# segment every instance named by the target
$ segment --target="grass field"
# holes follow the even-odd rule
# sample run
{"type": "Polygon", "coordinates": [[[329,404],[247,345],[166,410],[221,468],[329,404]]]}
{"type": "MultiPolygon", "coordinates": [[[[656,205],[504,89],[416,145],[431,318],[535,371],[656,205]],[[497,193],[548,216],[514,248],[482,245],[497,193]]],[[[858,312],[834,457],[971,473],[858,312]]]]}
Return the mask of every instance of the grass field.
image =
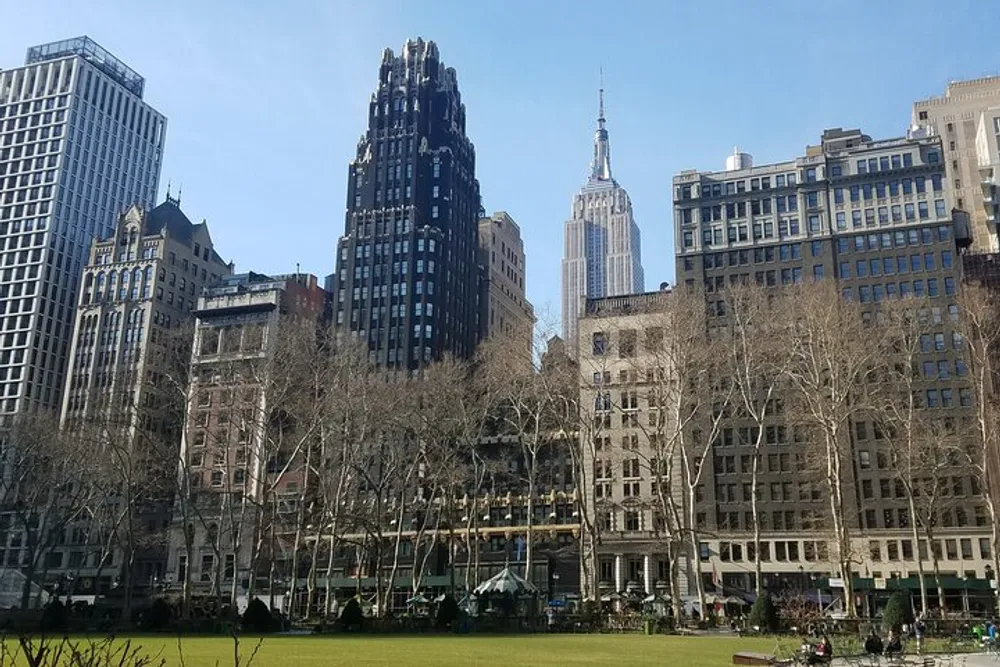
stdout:
{"type": "MultiPolygon", "coordinates": [[[[774,638],[697,637],[623,635],[580,635],[437,636],[374,636],[352,637],[328,636],[270,636],[265,639],[253,663],[254,667],[373,667],[377,666],[410,667],[493,667],[502,666],[557,667],[583,665],[716,667],[732,664],[732,653],[745,650],[772,653],[775,647],[774,638]]],[[[160,655],[169,666],[202,667],[231,667],[233,663],[233,640],[220,637],[191,637],[182,639],[184,661],[179,659],[177,639],[165,636],[133,637],[133,645],[141,645],[148,653],[160,655]]],[[[242,637],[240,649],[243,667],[257,643],[257,638],[242,637]]]]}

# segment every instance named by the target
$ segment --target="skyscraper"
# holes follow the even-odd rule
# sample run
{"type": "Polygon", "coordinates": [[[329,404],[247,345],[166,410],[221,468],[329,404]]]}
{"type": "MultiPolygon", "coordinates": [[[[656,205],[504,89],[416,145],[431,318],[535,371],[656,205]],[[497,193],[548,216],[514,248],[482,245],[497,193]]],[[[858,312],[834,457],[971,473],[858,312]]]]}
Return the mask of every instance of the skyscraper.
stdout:
{"type": "Polygon", "coordinates": [[[912,113],[912,124],[933,127],[941,138],[944,151],[943,161],[946,171],[946,189],[954,206],[969,213],[973,250],[977,252],[994,252],[998,251],[997,223],[992,192],[995,182],[993,170],[996,166],[996,135],[999,129],[997,109],[1000,104],[1000,77],[995,76],[970,80],[948,82],[944,95],[915,102],[912,113]],[[986,142],[980,141],[981,135],[986,142]]]}
{"type": "Polygon", "coordinates": [[[333,282],[335,323],[367,341],[372,362],[411,371],[449,351],[459,357],[470,356],[478,340],[478,222],[480,215],[479,184],[475,177],[475,150],[466,133],[466,115],[458,89],[456,71],[441,63],[436,44],[419,39],[406,42],[399,57],[386,48],[380,68],[378,88],[371,98],[367,131],[358,144],[357,156],[349,168],[345,233],[338,242],[337,267],[333,282]]]}
{"type": "Polygon", "coordinates": [[[519,226],[507,212],[499,211],[479,220],[479,252],[483,275],[480,298],[480,333],[483,338],[509,337],[523,341],[527,350],[532,350],[535,319],[533,307],[525,295],[525,281],[526,259],[519,226]]]}
{"type": "Polygon", "coordinates": [[[586,184],[574,198],[571,218],[565,223],[565,241],[562,271],[562,316],[563,336],[570,350],[576,350],[577,323],[583,297],[593,298],[637,293],[643,290],[644,276],[641,260],[640,232],[634,218],[630,199],[626,191],[612,177],[610,158],[610,141],[605,125],[603,87],[600,91],[600,106],[590,176],[586,184]]]}
{"type": "Polygon", "coordinates": [[[119,212],[132,203],[149,208],[156,196],[167,119],[143,101],[144,79],[86,36],[29,48],[24,66],[0,72],[0,237],[4,243],[0,258],[0,397],[0,420],[18,412],[59,407],[80,277],[92,240],[112,231],[119,212]]]}

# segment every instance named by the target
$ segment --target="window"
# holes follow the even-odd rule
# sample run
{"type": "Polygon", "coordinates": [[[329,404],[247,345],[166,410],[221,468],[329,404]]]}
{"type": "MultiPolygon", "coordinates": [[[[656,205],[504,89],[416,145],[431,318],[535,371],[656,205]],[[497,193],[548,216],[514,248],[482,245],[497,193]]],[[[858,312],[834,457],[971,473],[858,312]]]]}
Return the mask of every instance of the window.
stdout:
{"type": "Polygon", "coordinates": [[[593,356],[604,356],[607,352],[607,338],[605,333],[601,332],[595,332],[592,337],[593,347],[593,356]]]}

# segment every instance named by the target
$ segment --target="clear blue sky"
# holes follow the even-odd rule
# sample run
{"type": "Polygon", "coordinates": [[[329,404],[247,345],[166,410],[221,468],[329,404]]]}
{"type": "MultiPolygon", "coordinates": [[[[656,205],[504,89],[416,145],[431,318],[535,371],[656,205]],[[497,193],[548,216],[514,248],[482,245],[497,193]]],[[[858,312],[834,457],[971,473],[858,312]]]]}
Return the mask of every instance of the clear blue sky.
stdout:
{"type": "Polygon", "coordinates": [[[603,64],[614,176],[630,193],[642,234],[647,289],[673,277],[670,177],[684,168],[719,169],[735,143],[762,163],[796,156],[828,126],[860,126],[875,137],[899,136],[906,129],[913,100],[942,93],[947,80],[997,73],[1000,61],[990,3],[865,0],[854,2],[708,2],[544,0],[456,0],[392,2],[194,0],[1,0],[0,67],[20,66],[27,46],[87,33],[147,78],[146,99],[169,118],[161,187],[183,184],[183,207],[192,219],[207,218],[218,250],[241,268],[280,273],[300,268],[321,276],[333,272],[335,239],[343,232],[347,165],[365,128],[368,99],[375,86],[381,51],[386,45],[397,51],[408,36],[436,40],[445,64],[456,68],[477,155],[477,172],[487,210],[507,209],[521,225],[527,249],[528,293],[543,318],[558,317],[562,229],[573,195],[586,179],[596,117],[598,70],[603,64]]]}

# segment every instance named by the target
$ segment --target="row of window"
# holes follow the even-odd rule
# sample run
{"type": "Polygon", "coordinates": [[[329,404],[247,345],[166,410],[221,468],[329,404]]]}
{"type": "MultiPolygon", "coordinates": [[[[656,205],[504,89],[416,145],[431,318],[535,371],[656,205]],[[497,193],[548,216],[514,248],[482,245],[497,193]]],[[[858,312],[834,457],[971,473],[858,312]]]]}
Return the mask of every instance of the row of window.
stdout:
{"type": "MultiPolygon", "coordinates": [[[[866,260],[862,259],[856,260],[854,276],[858,278],[876,277],[887,275],[936,271],[939,266],[934,252],[919,254],[913,254],[908,257],[903,255],[866,260]]],[[[954,260],[952,251],[941,251],[940,256],[940,269],[952,269],[954,260]]],[[[839,265],[839,278],[844,279],[852,278],[850,262],[842,261],[839,265]]]]}
{"type": "MultiPolygon", "coordinates": [[[[885,542],[874,540],[869,540],[869,557],[874,562],[882,562],[884,552],[886,561],[914,561],[915,557],[912,540],[908,539],[901,540],[889,540],[885,542]]],[[[931,541],[931,550],[938,560],[974,560],[973,540],[968,538],[937,540],[931,541]],[[945,547],[942,551],[942,541],[945,547]]],[[[985,560],[992,560],[992,553],[989,538],[977,538],[978,558],[985,560]]],[[[918,543],[917,558],[926,562],[929,558],[926,540],[921,539],[918,543]]]]}
{"type": "MultiPolygon", "coordinates": [[[[925,280],[905,281],[871,285],[862,285],[856,288],[852,287],[842,287],[842,297],[848,301],[856,299],[862,303],[879,302],[887,299],[900,298],[906,298],[912,296],[919,298],[927,297],[932,298],[940,296],[941,292],[938,278],[932,278],[925,280]]],[[[943,293],[947,296],[953,296],[956,292],[956,283],[954,278],[948,277],[943,279],[944,289],[943,293]]]]}
{"type": "Polygon", "coordinates": [[[928,245],[938,242],[947,243],[952,237],[950,225],[941,225],[936,228],[928,227],[917,229],[897,230],[893,232],[870,233],[848,237],[841,237],[837,239],[838,254],[849,254],[852,250],[857,253],[882,249],[902,248],[923,245],[928,245]]]}

